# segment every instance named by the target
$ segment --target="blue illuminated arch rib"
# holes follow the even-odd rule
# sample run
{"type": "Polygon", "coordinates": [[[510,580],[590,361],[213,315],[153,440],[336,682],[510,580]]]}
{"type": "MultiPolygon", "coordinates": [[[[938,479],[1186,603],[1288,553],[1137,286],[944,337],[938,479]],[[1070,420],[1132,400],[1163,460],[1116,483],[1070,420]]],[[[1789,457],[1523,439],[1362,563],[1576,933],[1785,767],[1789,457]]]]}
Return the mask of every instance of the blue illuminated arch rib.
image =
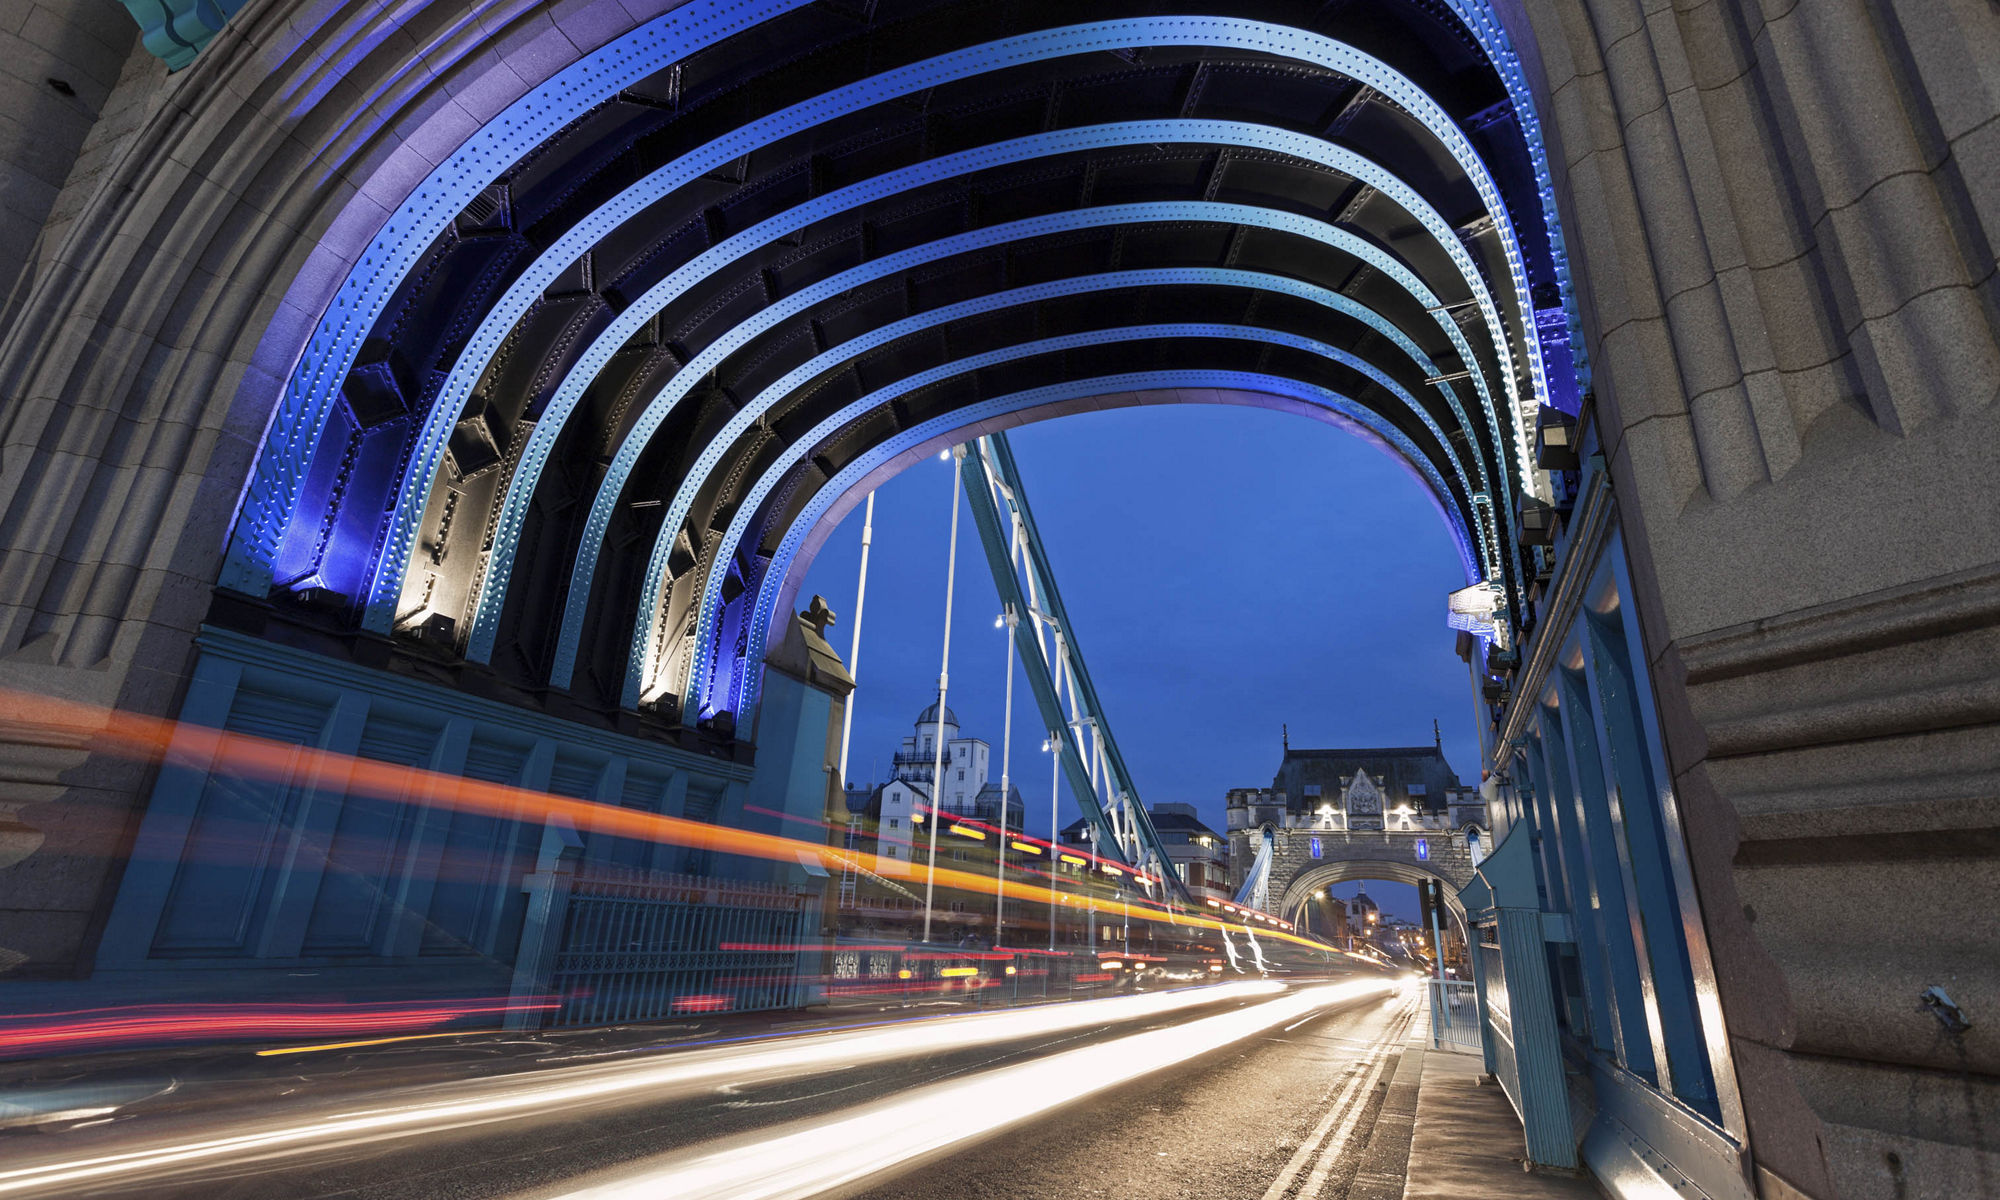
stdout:
{"type": "MultiPolygon", "coordinates": [[[[780,403],[818,377],[895,340],[954,321],[1053,298],[1139,287],[1199,285],[1245,287],[1291,295],[1359,316],[1374,330],[1396,339],[1420,369],[1435,374],[1435,369],[1416,347],[1373,312],[1336,292],[1285,278],[1226,268],[1162,268],[1075,277],[994,293],[908,317],[846,341],[810,359],[764,389],[740,409],[711,438],[681,482],[656,535],[642,589],[623,698],[628,708],[655,694],[657,657],[652,648],[657,638],[672,546],[697,497],[740,437],[780,403]]],[[[931,382],[1023,356],[1110,342],[1169,336],[1253,338],[1250,328],[1207,324],[1158,325],[1154,324],[1041,341],[944,364],[923,374],[931,382]]],[[[1269,331],[1265,342],[1307,350],[1359,372],[1398,398],[1433,435],[1468,500],[1476,491],[1446,433],[1419,402],[1394,379],[1356,355],[1318,341],[1269,331]]],[[[709,615],[723,580],[712,573],[703,595],[701,612],[709,615]]],[[[1485,560],[1486,537],[1473,537],[1486,578],[1498,577],[1500,564],[1485,560]]],[[[877,394],[881,404],[904,393],[905,389],[877,394]]],[[[1476,513],[1465,515],[1477,526],[1476,513]]],[[[810,436],[799,445],[814,444],[810,436]]]]}
{"type": "MultiPolygon", "coordinates": [[[[703,46],[800,6],[804,0],[764,0],[760,4],[696,0],[612,42],[537,88],[488,124],[407,200],[350,274],[288,386],[246,493],[221,583],[256,595],[270,585],[275,556],[330,405],[364,338],[396,288],[438,232],[501,172],[564,124],[634,82],[703,46]]],[[[1401,73],[1341,42],[1304,31],[1234,17],[1130,18],[1042,31],[934,58],[785,110],[793,132],[838,114],[833,96],[865,105],[969,74],[1040,59],[1141,45],[1200,45],[1255,50],[1313,62],[1358,80],[1403,106],[1447,147],[1479,192],[1500,234],[1519,297],[1531,373],[1541,393],[1540,350],[1528,328],[1533,311],[1518,246],[1504,203],[1483,164],[1446,113],[1401,73]],[[877,90],[864,103],[857,88],[877,90]]],[[[527,301],[609,228],[638,211],[686,158],[623,193],[561,239],[529,269],[535,286],[516,286],[482,323],[463,360],[469,380],[456,369],[428,417],[395,502],[390,531],[366,601],[368,626],[383,629],[392,612],[440,457],[471,386],[527,301]]],[[[722,162],[742,155],[760,122],[712,145],[722,162]]],[[[1524,478],[1530,478],[1518,399],[1514,427],[1524,478]]],[[[1510,358],[1504,324],[1494,342],[1504,365],[1510,358]]],[[[1510,400],[1516,391],[1511,368],[1502,368],[1510,400]]]]}
{"type": "MultiPolygon", "coordinates": [[[[598,488],[573,564],[563,621],[549,682],[567,688],[573,676],[602,542],[617,502],[647,443],[675,406],[713,368],[756,337],[824,301],[872,281],[932,261],[1017,240],[1108,225],[1183,221],[1254,226],[1317,241],[1369,263],[1428,310],[1442,307],[1431,290],[1398,260],[1349,232],[1316,219],[1254,207],[1206,201],[1163,201],[1073,210],[1010,222],[948,237],[874,260],[822,280],[770,305],[715,340],[681,368],[649,402],[626,435],[598,488]]],[[[1477,362],[1457,323],[1439,312],[1439,324],[1465,362],[1477,362]]],[[[1481,372],[1471,374],[1492,428],[1501,428],[1481,372]]],[[[505,583],[495,574],[486,586],[505,583]]]]}
{"type": "MultiPolygon", "coordinates": [[[[1187,142],[1268,150],[1318,164],[1363,182],[1399,204],[1447,250],[1471,294],[1481,302],[1495,347],[1504,349],[1506,333],[1477,268],[1438,213],[1409,186],[1363,156],[1313,137],[1243,122],[1181,120],[1128,122],[1084,127],[1022,137],[929,160],[845,187],[773,216],[726,239],[677,268],[629,304],[594,340],[571,368],[536,421],[502,497],[493,552],[484,565],[466,656],[482,663],[490,658],[512,571],[514,546],[551,453],[591,383],[626,341],[669,304],[723,266],[772,241],[872,201],[941,180],[1043,157],[1121,146],[1187,142]]],[[[461,398],[432,412],[428,474],[419,490],[417,456],[405,478],[400,521],[416,528],[459,406],[484,371],[483,362],[475,371],[463,357],[444,387],[461,398]]],[[[381,558],[365,625],[385,633],[392,625],[409,560],[392,545],[381,558]]],[[[1488,397],[1486,411],[1497,460],[1506,461],[1504,434],[1488,397]]],[[[1434,316],[1447,335],[1463,336],[1454,320],[1441,313],[1434,316]]],[[[712,168],[716,157],[703,151],[691,157],[712,168]]]]}
{"type": "MultiPolygon", "coordinates": [[[[1477,564],[1469,545],[1470,535],[1449,504],[1441,478],[1409,441],[1371,410],[1329,390],[1286,377],[1250,372],[1198,370],[1168,370],[1130,373],[1070,381],[980,401],[905,430],[859,456],[822,485],[793,520],[759,582],[746,633],[749,651],[728,694],[716,694],[714,669],[704,672],[703,713],[733,707],[739,714],[739,728],[747,726],[758,689],[757,661],[769,636],[772,615],[793,561],[808,535],[837,500],[880,467],[911,450],[977,424],[1038,407],[1086,397],[1133,391],[1186,388],[1212,389],[1264,394],[1316,406],[1349,426],[1353,432],[1384,447],[1423,480],[1455,537],[1468,580],[1476,579],[1477,564]]],[[[716,639],[712,636],[697,646],[696,663],[703,663],[716,639]]],[[[796,445],[818,441],[831,420],[796,445]]],[[[879,394],[843,409],[843,416],[863,403],[880,404],[879,394]]],[[[754,508],[746,499],[738,517],[754,508]]],[[[765,477],[775,481],[775,466],[765,477]]],[[[764,478],[758,487],[768,492],[764,478]]],[[[741,539],[738,531],[728,541],[741,539]]]]}
{"type": "MultiPolygon", "coordinates": [[[[743,538],[746,525],[780,474],[802,460],[805,454],[860,415],[904,395],[964,373],[1012,361],[1070,349],[1128,341],[1176,337],[1252,340],[1306,351],[1360,370],[1409,399],[1401,388],[1347,352],[1309,338],[1265,329],[1204,323],[1122,326],[1049,338],[985,352],[920,372],[850,404],[789,447],[738,507],[707,575],[698,610],[696,646],[708,647],[722,606],[720,598],[731,557],[727,550],[743,538]]],[[[680,523],[676,521],[657,538],[644,592],[623,691],[623,704],[635,707],[645,695],[664,584],[664,565],[680,523]]],[[[1471,531],[1477,519],[1450,500],[1452,492],[1429,458],[1380,414],[1365,423],[1377,435],[1393,441],[1431,487],[1454,532],[1470,581],[1479,578],[1478,539],[1471,531]]],[[[1426,418],[1425,423],[1439,438],[1467,498],[1473,490],[1438,428],[1426,418]]],[[[709,680],[692,664],[687,692],[696,692],[709,680]]]]}
{"type": "Polygon", "coordinates": [[[1565,316],[1567,347],[1572,358],[1574,378],[1568,381],[1580,393],[1588,387],[1589,363],[1569,268],[1566,247],[1538,112],[1518,56],[1491,0],[1445,0],[1474,37],[1505,88],[1525,144],[1541,208],[1550,261],[1565,316]]]}
{"type": "Polygon", "coordinates": [[[405,278],[439,235],[494,179],[585,112],[671,63],[776,16],[806,6],[811,0],[691,0],[574,62],[514,102],[474,133],[405,199],[348,272],[286,384],[242,497],[219,584],[258,597],[271,586],[276,555],[333,403],[361,347],[405,278]]]}

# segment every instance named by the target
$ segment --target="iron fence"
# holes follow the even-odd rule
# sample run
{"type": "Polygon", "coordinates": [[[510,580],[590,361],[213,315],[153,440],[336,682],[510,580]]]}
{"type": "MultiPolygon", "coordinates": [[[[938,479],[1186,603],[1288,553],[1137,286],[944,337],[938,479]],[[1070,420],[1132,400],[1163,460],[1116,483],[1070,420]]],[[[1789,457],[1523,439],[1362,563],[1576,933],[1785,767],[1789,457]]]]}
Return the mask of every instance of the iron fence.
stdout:
{"type": "Polygon", "coordinates": [[[1475,983],[1467,980],[1445,979],[1428,980],[1431,1008],[1431,1048],[1474,1054],[1482,1054],[1481,1021],[1475,983]]]}
{"type": "Polygon", "coordinates": [[[562,1002],[550,1025],[595,1025],[647,1020],[674,1014],[794,1008],[805,1004],[807,981],[817,971],[801,962],[806,936],[811,894],[771,884],[705,879],[654,872],[599,868],[571,883],[560,946],[551,977],[551,992],[562,1002]]]}

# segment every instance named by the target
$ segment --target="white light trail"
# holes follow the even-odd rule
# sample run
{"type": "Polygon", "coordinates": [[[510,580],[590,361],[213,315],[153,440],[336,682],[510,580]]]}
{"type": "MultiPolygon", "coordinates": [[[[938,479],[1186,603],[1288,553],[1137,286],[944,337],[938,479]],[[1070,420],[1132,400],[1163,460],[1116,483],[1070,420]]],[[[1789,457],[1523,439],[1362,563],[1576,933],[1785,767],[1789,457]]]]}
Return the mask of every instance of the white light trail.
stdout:
{"type": "Polygon", "coordinates": [[[991,1044],[1164,1015],[1194,1007],[1270,995],[1284,988],[1275,982],[1243,982],[920,1021],[896,1022],[871,1029],[802,1035],[775,1041],[676,1051],[638,1059],[556,1069],[421,1089],[424,1099],[302,1119],[244,1123],[233,1133],[150,1145],[123,1151],[0,1169],[0,1196],[71,1195],[83,1184],[132,1184],[193,1169],[214,1169],[331,1148],[357,1146],[631,1098],[642,1092],[653,1103],[727,1083],[738,1084],[991,1044]]]}
{"type": "Polygon", "coordinates": [[[856,1182],[891,1167],[1009,1127],[1089,1096],[1211,1052],[1333,1005],[1397,990],[1393,982],[1369,980],[1311,987],[1260,1004],[1140,1033],[947,1082],[920,1087],[890,1099],[853,1108],[836,1118],[797,1122],[734,1139],[725,1148],[690,1151],[658,1159],[638,1170],[620,1167],[617,1178],[558,1194],[563,1200],[795,1200],[856,1182]]]}

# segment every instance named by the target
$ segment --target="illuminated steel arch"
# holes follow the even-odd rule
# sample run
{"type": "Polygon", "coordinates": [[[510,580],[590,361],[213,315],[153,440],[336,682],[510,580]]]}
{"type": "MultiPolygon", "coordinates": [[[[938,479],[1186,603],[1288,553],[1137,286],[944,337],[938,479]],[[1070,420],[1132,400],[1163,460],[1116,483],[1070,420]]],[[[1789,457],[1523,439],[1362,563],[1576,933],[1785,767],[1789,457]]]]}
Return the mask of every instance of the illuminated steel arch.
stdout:
{"type": "Polygon", "coordinates": [[[480,664],[504,688],[565,688],[581,711],[615,712],[672,692],[686,721],[753,703],[763,642],[806,520],[859,464],[894,460],[917,428],[966,428],[1000,399],[1046,394],[1053,375],[1112,381],[1159,357],[1155,378],[1228,380],[1273,402],[1328,412],[1390,449],[1427,483],[1469,566],[1520,603],[1535,568],[1512,537],[1515,502],[1546,488],[1526,452],[1537,406],[1576,407],[1572,299],[1538,130],[1512,50],[1484,3],[1389,4],[1365,28],[1280,0],[1163,16],[1111,1],[1076,23],[1074,6],[916,3],[882,19],[783,0],[695,1],[591,50],[491,119],[402,201],[349,273],[287,384],[242,504],[220,583],[316,621],[394,637],[395,652],[480,664]]]}
{"type": "MultiPolygon", "coordinates": [[[[1409,464],[1432,490],[1454,533],[1469,580],[1497,571],[1479,514],[1469,501],[1477,492],[1436,423],[1395,380],[1365,361],[1332,346],[1295,335],[1236,326],[1180,325],[1129,326],[1026,343],[973,356],[912,376],[851,404],[801,438],[771,470],[794,468],[802,455],[875,407],[956,374],[1023,357],[1053,353],[1078,346],[1157,337],[1236,337],[1303,349],[1347,366],[1399,398],[1446,446],[1446,455],[1458,492],[1400,435],[1384,433],[1385,439],[1408,449],[1409,464]]],[[[658,622],[672,543],[705,476],[692,475],[680,485],[653,545],[625,691],[625,703],[636,704],[656,679],[657,656],[650,652],[658,622]]],[[[1098,275],[1001,293],[952,308],[996,308],[1049,296],[1186,281],[1198,272],[1183,269],[1098,275]]],[[[874,346],[845,343],[802,366],[766,392],[786,395],[804,385],[806,377],[842,366],[847,359],[874,346]]],[[[958,316],[949,309],[900,321],[854,341],[879,344],[958,316]]],[[[763,411],[764,395],[737,414],[703,454],[717,460],[763,411]]],[[[745,522],[777,483],[769,470],[748,493],[721,545],[733,545],[742,537],[745,522]]],[[[726,560],[713,561],[702,594],[698,637],[712,630],[724,580],[718,571],[726,560]]],[[[1266,276],[1199,268],[1199,275],[1239,286],[1278,288],[1283,283],[1266,276]]]]}
{"type": "MultiPolygon", "coordinates": [[[[560,652],[550,681],[565,686],[586,616],[599,547],[611,515],[642,452],[677,403],[700,384],[702,377],[725,357],[813,305],[889,275],[960,254],[1045,234],[1100,226],[1147,222],[1194,221],[1256,226],[1323,241],[1354,254],[1397,282],[1418,303],[1435,308],[1438,300],[1412,273],[1339,228],[1292,215],[1202,201],[1079,209],[967,233],[907,250],[835,275],[766,308],[716,340],[650,400],[632,430],[622,439],[608,475],[596,490],[589,522],[571,574],[560,652]]],[[[1463,356],[1472,352],[1455,326],[1447,331],[1463,356]]],[[[1493,408],[1482,387],[1481,395],[1490,416],[1493,408]]]]}
{"type": "MultiPolygon", "coordinates": [[[[714,246],[649,290],[602,332],[567,375],[529,439],[521,466],[508,482],[499,523],[502,531],[517,531],[556,436],[605,361],[638,326],[699,279],[751,249],[868,200],[997,165],[1065,152],[1167,141],[1240,146],[1286,154],[1333,167],[1386,194],[1443,243],[1450,241],[1441,217],[1408,186],[1349,150],[1287,132],[1234,122],[1153,121],[1069,130],[1019,139],[939,158],[845,188],[769,219],[714,246]]],[[[513,562],[504,538],[487,566],[484,579],[499,579],[500,589],[481,589],[482,602],[475,611],[470,657],[486,658],[499,604],[513,562]]],[[[371,627],[387,631],[402,589],[385,586],[401,579],[403,564],[385,555],[367,615],[371,627]]],[[[1343,243],[1435,309],[1435,298],[1390,256],[1349,235],[1343,243]]],[[[620,452],[624,468],[600,487],[593,507],[600,512],[615,501],[644,437],[629,437],[620,452]]],[[[1469,292],[1490,312],[1493,304],[1470,258],[1453,242],[1448,249],[1469,292]]],[[[447,399],[468,387],[484,365],[467,357],[461,359],[444,388],[447,399]]],[[[450,428],[437,429],[435,412],[425,442],[433,448],[425,475],[434,484],[439,449],[450,428]]],[[[1497,428],[1492,400],[1483,375],[1473,376],[1490,428],[1497,428]]],[[[1438,321],[1467,359],[1472,352],[1448,317],[1439,311],[1438,321]]],[[[407,477],[398,520],[413,523],[410,506],[414,473],[407,477]]],[[[572,597],[588,590],[588,562],[579,561],[572,597]]],[[[670,409],[686,390],[655,400],[670,409]]],[[[900,268],[892,263],[870,264],[883,274],[900,268]]],[[[1457,402],[1447,384],[1440,384],[1454,408],[1457,402]]],[[[601,535],[603,522],[594,520],[591,534],[601,535]]],[[[1329,228],[1329,236],[1342,241],[1342,230],[1329,228]]],[[[555,682],[562,683],[565,672],[558,667],[555,682]]]]}
{"type": "MultiPolygon", "coordinates": [[[[1445,483],[1419,452],[1373,411],[1331,391],[1285,377],[1233,371],[1166,370],[1077,379],[984,400],[875,444],[809,497],[790,521],[744,613],[744,643],[763,647],[771,637],[774,614],[784,610],[796,581],[794,562],[811,542],[879,481],[972,432],[1026,423],[1040,409],[1059,415],[1064,402],[1087,401],[1097,408],[1152,390],[1225,392],[1229,396],[1190,396],[1181,402],[1237,403],[1307,413],[1373,442],[1403,463],[1436,498],[1471,573],[1470,534],[1455,518],[1444,500],[1445,483]]],[[[690,692],[705,697],[710,711],[736,703],[749,708],[756,702],[758,672],[741,669],[746,660],[737,656],[738,676],[726,682],[715,679],[715,667],[690,681],[690,692]]],[[[703,609],[701,645],[713,647],[722,605],[703,609]]],[[[753,494],[767,495],[776,482],[768,473],[753,494]]],[[[713,575],[703,597],[721,595],[713,575]]],[[[747,531],[741,524],[731,526],[739,538],[747,531]]],[[[708,661],[714,665],[721,655],[711,649],[708,661]]],[[[749,513],[739,511],[739,521],[748,521],[749,513]]]]}

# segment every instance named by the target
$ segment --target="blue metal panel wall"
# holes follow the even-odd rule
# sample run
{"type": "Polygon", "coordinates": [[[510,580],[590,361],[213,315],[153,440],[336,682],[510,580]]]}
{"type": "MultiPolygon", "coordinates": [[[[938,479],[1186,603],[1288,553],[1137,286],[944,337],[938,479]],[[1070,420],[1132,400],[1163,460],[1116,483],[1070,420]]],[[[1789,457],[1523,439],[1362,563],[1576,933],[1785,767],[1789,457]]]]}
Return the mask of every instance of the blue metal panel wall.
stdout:
{"type": "Polygon", "coordinates": [[[1749,1196],[1746,1133],[1680,833],[1676,796],[1665,767],[1614,509],[1600,460],[1591,459],[1579,499],[1557,546],[1558,563],[1518,680],[1517,717],[1494,765],[1513,781],[1505,797],[1522,870],[1511,897],[1494,894],[1498,946],[1481,947],[1494,1047],[1493,1067],[1523,1114],[1532,1158],[1545,1163],[1577,1145],[1565,1126],[1573,1097],[1582,1104],[1583,1159],[1612,1195],[1749,1196]],[[1574,1080],[1565,1080],[1561,1062],[1531,1054],[1542,1040],[1522,1025],[1524,1014],[1543,1009],[1562,1014],[1574,1080]],[[1544,911],[1511,923],[1507,906],[1533,890],[1544,911]]]}
{"type": "MultiPolygon", "coordinates": [[[[551,829],[532,817],[516,820],[442,805],[421,777],[399,796],[353,792],[335,767],[278,781],[249,778],[191,760],[161,771],[98,954],[99,980],[129,978],[147,989],[198,976],[204,987],[250,996],[284,988],[304,967],[315,987],[362,986],[418,966],[431,987],[504,990],[528,914],[524,880],[546,866],[551,829]]],[[[670,814],[712,819],[723,796],[747,783],[749,768],[546,717],[219,630],[207,630],[182,714],[184,724],[225,728],[262,739],[670,814]]],[[[595,868],[650,873],[688,868],[684,850],[566,829],[553,830],[595,868]]]]}

